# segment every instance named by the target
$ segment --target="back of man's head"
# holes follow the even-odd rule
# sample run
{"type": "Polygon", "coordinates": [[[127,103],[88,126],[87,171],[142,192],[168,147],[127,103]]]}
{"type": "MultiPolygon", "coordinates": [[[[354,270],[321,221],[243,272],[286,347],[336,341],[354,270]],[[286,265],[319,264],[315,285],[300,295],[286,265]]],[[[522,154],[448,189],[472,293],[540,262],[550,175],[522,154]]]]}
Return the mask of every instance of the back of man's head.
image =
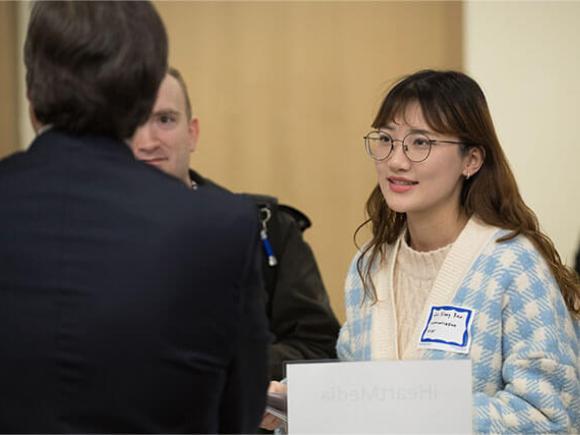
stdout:
{"type": "Polygon", "coordinates": [[[42,1],[33,5],[25,46],[26,77],[28,97],[38,122],[74,133],[107,135],[120,139],[130,138],[136,128],[146,120],[155,101],[157,90],[167,70],[167,37],[163,23],[154,8],[149,2],[135,1],[93,1],[89,2],[69,1],[46,2],[42,1]]]}

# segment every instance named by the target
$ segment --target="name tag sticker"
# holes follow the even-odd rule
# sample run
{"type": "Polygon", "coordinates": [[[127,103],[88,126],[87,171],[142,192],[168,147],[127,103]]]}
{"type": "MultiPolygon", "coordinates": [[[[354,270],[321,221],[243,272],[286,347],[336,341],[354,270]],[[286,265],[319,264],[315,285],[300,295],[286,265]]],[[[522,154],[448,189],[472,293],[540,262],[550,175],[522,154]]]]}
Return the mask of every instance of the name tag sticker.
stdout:
{"type": "Polygon", "coordinates": [[[460,353],[465,354],[469,353],[471,342],[471,334],[470,330],[474,314],[474,310],[465,307],[447,306],[431,306],[424,330],[421,335],[418,347],[422,349],[432,349],[460,353]]]}

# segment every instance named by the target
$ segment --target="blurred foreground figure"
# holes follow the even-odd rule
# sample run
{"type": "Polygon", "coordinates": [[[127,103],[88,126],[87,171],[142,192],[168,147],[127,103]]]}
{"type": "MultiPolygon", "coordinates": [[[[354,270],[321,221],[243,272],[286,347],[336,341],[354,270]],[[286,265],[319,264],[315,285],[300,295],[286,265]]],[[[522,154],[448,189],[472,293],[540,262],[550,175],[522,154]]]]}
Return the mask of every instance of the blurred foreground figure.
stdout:
{"type": "Polygon", "coordinates": [[[262,290],[258,252],[258,220],[254,205],[246,199],[224,192],[206,191],[194,197],[182,183],[135,160],[126,142],[148,117],[167,67],[167,40],[164,26],[150,2],[39,2],[33,7],[25,48],[28,93],[32,118],[39,135],[27,150],[0,162],[0,432],[181,433],[254,432],[263,411],[267,377],[267,324],[259,294],[262,290]]]}

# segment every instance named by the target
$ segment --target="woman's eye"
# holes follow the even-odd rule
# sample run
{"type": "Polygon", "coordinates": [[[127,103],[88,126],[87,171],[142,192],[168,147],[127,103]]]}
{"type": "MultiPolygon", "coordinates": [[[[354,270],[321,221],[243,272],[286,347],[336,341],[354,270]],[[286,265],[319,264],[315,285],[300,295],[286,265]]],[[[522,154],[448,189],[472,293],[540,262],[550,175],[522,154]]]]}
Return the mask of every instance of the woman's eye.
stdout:
{"type": "Polygon", "coordinates": [[[380,137],[380,141],[387,145],[391,143],[391,137],[387,135],[381,135],[380,137]]]}
{"type": "Polygon", "coordinates": [[[414,146],[423,147],[428,146],[429,144],[429,140],[425,138],[415,138],[412,143],[413,143],[414,146]]]}

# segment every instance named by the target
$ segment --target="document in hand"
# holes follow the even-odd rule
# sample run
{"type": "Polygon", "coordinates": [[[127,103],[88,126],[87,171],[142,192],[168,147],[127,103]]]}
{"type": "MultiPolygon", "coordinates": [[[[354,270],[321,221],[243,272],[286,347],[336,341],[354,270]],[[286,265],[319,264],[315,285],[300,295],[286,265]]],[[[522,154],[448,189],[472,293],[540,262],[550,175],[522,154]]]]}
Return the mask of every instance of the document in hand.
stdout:
{"type": "Polygon", "coordinates": [[[288,430],[289,434],[402,433],[472,433],[472,387],[471,360],[459,360],[382,361],[362,362],[293,363],[286,365],[288,385],[288,430]]]}

